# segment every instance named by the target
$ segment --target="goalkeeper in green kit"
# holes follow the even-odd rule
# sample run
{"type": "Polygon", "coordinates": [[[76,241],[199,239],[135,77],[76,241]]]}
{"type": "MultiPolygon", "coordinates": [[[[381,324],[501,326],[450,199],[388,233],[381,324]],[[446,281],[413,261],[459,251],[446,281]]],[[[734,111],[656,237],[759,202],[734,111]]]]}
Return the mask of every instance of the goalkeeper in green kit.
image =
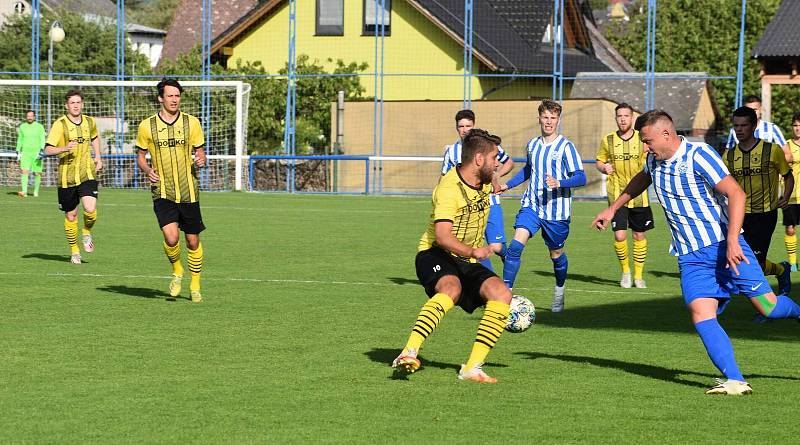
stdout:
{"type": "Polygon", "coordinates": [[[21,191],[18,192],[18,196],[22,198],[26,197],[29,179],[29,173],[33,172],[34,178],[34,187],[33,196],[38,197],[43,167],[42,157],[39,154],[44,147],[45,143],[45,130],[42,124],[35,120],[36,117],[34,111],[30,110],[26,114],[26,121],[21,124],[18,129],[18,136],[16,149],[21,171],[21,191]]]}

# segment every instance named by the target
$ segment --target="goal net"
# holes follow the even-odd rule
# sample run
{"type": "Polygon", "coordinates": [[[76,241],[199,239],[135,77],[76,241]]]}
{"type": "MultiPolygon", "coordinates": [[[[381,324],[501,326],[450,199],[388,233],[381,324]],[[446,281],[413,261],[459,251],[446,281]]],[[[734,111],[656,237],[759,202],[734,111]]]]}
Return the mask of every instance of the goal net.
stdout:
{"type": "MultiPolygon", "coordinates": [[[[96,119],[100,139],[104,168],[97,178],[101,186],[119,188],[149,188],[149,183],[136,164],[135,142],[139,123],[160,109],[155,86],[158,81],[122,81],[0,80],[0,155],[0,184],[7,186],[19,186],[20,173],[16,158],[17,127],[25,120],[26,111],[34,109],[37,119],[48,131],[52,122],[65,113],[65,94],[72,89],[79,89],[84,95],[83,113],[96,119]]],[[[240,81],[180,81],[184,91],[181,98],[181,110],[200,119],[205,135],[205,151],[208,156],[208,166],[199,171],[200,186],[205,190],[241,190],[246,181],[244,174],[248,171],[245,167],[248,105],[250,85],[240,81]]],[[[57,157],[45,157],[42,185],[56,186],[57,157]]]]}

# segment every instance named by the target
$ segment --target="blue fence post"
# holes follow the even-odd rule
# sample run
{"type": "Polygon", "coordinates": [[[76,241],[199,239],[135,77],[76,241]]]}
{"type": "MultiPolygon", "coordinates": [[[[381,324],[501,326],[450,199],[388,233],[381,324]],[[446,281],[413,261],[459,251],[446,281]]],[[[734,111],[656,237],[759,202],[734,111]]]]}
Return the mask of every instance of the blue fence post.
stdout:
{"type": "Polygon", "coordinates": [[[368,157],[365,161],[365,194],[368,195],[369,193],[369,185],[370,177],[369,173],[370,167],[370,161],[368,157]]]}
{"type": "Polygon", "coordinates": [[[734,108],[738,108],[742,105],[743,97],[743,64],[744,56],[745,36],[746,12],[747,0],[742,0],[741,5],[741,14],[740,29],[737,68],[736,83],[736,91],[734,108]]]}

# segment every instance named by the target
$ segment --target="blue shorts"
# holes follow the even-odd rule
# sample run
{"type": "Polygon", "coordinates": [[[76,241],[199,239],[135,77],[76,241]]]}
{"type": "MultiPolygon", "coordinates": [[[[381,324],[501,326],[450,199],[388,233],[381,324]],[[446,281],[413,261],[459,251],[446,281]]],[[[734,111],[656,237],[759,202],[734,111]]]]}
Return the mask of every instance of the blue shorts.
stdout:
{"type": "Polygon", "coordinates": [[[490,206],[487,224],[485,232],[485,237],[487,244],[501,243],[505,243],[506,239],[504,231],[503,214],[501,205],[493,205],[490,206]]]}
{"type": "Polygon", "coordinates": [[[745,295],[749,298],[773,292],[764,275],[751,249],[747,244],[742,236],[738,237],[743,252],[750,264],[742,262],[738,265],[739,276],[727,267],[727,243],[723,241],[716,243],[687,254],[679,256],[678,261],[681,277],[681,284],[684,300],[687,305],[697,298],[715,298],[719,301],[718,314],[724,310],[730,299],[731,294],[745,295]]]}
{"type": "Polygon", "coordinates": [[[515,229],[522,228],[526,229],[532,237],[541,227],[542,231],[542,237],[547,247],[551,250],[555,250],[563,248],[569,233],[569,226],[570,220],[543,220],[529,207],[522,207],[517,215],[514,227],[515,229]]]}

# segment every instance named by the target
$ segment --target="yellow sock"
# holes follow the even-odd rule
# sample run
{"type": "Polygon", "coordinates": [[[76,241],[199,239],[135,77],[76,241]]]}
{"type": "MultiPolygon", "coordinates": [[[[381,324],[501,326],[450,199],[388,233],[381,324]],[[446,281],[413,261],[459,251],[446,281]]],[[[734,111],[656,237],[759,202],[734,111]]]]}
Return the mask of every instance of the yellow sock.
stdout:
{"type": "Polygon", "coordinates": [[[180,241],[174,246],[169,246],[164,240],[163,247],[166,255],[172,266],[174,275],[182,277],[184,272],[181,262],[181,254],[180,241]]]}
{"type": "Polygon", "coordinates": [[[504,303],[496,301],[489,301],[486,305],[483,316],[480,321],[476,338],[470,355],[464,369],[470,369],[480,363],[484,363],[486,357],[491,350],[496,344],[504,329],[509,312],[510,306],[504,303]]]}
{"type": "Polygon", "coordinates": [[[647,254],[647,239],[641,240],[633,240],[633,249],[634,271],[634,279],[642,279],[644,266],[647,254]]]}
{"type": "Polygon", "coordinates": [[[64,223],[64,227],[66,235],[67,240],[72,254],[80,253],[77,242],[78,240],[78,225],[77,220],[71,221],[65,217],[64,223]]]}
{"type": "Polygon", "coordinates": [[[422,306],[407,343],[403,350],[403,354],[407,353],[409,349],[419,350],[425,340],[433,331],[447,312],[454,307],[454,303],[450,297],[442,293],[437,293],[432,297],[422,306]]]}
{"type": "Polygon", "coordinates": [[[200,291],[200,279],[203,262],[203,251],[202,244],[198,242],[198,246],[196,250],[191,250],[187,248],[187,261],[191,277],[190,290],[195,291],[200,291]]]}
{"type": "Polygon", "coordinates": [[[765,276],[772,276],[770,275],[778,276],[784,273],[784,268],[782,265],[773,263],[768,260],[765,260],[763,271],[765,276]]]}
{"type": "Polygon", "coordinates": [[[92,213],[84,211],[83,216],[84,225],[82,231],[82,235],[89,235],[91,232],[91,230],[95,223],[97,218],[97,210],[90,212],[92,213]]]}
{"type": "Polygon", "coordinates": [[[785,245],[788,257],[788,262],[791,264],[797,264],[797,257],[796,253],[797,249],[797,239],[796,235],[785,235],[784,238],[785,245]]]}
{"type": "Polygon", "coordinates": [[[614,241],[614,248],[619,261],[622,273],[629,273],[630,271],[629,263],[628,258],[628,249],[627,240],[621,241],[614,241]]]}

